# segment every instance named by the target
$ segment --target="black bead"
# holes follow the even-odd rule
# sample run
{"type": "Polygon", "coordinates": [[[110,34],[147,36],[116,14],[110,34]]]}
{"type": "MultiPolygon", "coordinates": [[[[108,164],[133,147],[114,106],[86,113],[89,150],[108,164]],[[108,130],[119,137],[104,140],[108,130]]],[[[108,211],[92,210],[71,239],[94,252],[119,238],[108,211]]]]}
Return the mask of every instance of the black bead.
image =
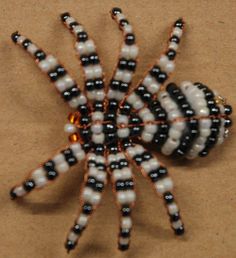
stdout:
{"type": "Polygon", "coordinates": [[[220,114],[220,110],[219,107],[215,106],[216,107],[212,107],[210,110],[210,115],[216,115],[220,114]]]}
{"type": "Polygon", "coordinates": [[[172,42],[177,43],[175,44],[179,44],[180,40],[177,36],[172,36],[169,41],[172,42]]]}
{"type": "Polygon", "coordinates": [[[167,80],[168,77],[166,73],[165,72],[161,72],[157,74],[159,75],[156,76],[157,81],[162,84],[163,83],[167,80]]]}
{"type": "Polygon", "coordinates": [[[116,99],[112,99],[109,101],[108,108],[110,110],[116,111],[118,107],[118,103],[116,99]]]}
{"type": "Polygon", "coordinates": [[[226,118],[228,119],[225,119],[224,124],[226,128],[233,126],[232,125],[232,120],[230,118],[226,118]]]}
{"type": "Polygon", "coordinates": [[[55,70],[57,73],[59,77],[63,76],[67,73],[65,69],[65,68],[60,65],[58,65],[55,70]]]}
{"type": "Polygon", "coordinates": [[[97,90],[102,89],[104,88],[104,83],[102,79],[100,78],[98,78],[94,80],[94,83],[95,89],[99,89],[97,90]]]}
{"type": "Polygon", "coordinates": [[[127,160],[125,159],[121,159],[119,162],[119,169],[121,169],[125,167],[128,167],[129,164],[127,160]]]}
{"type": "Polygon", "coordinates": [[[105,115],[105,120],[115,122],[116,118],[116,114],[114,112],[110,112],[106,114],[105,115]]]}
{"type": "Polygon", "coordinates": [[[181,236],[179,235],[183,235],[185,231],[183,226],[182,226],[179,228],[174,230],[176,235],[181,236]]]}
{"type": "Polygon", "coordinates": [[[129,84],[124,82],[121,82],[119,86],[119,91],[123,92],[127,92],[129,88],[129,84]]]}
{"type": "Polygon", "coordinates": [[[90,123],[91,119],[87,116],[82,116],[80,119],[80,124],[82,125],[86,125],[90,123]]]}
{"type": "Polygon", "coordinates": [[[102,101],[95,101],[93,105],[95,111],[99,111],[103,112],[104,110],[104,106],[102,101]]]}
{"type": "Polygon", "coordinates": [[[80,235],[84,229],[84,227],[80,226],[82,225],[77,224],[76,223],[72,229],[75,234],[80,235]]]}
{"type": "Polygon", "coordinates": [[[167,124],[163,124],[159,125],[159,127],[158,131],[160,131],[162,133],[167,133],[169,129],[169,125],[167,124]]]}
{"type": "Polygon", "coordinates": [[[80,59],[82,66],[88,66],[90,63],[89,57],[85,55],[82,55],[80,58],[80,59]]]}
{"type": "Polygon", "coordinates": [[[10,198],[13,200],[17,198],[17,196],[14,191],[14,188],[11,189],[9,195],[10,193],[10,198]]]}
{"type": "MultiPolygon", "coordinates": [[[[94,148],[95,154],[99,155],[103,155],[105,148],[104,150],[104,145],[102,144],[96,144],[94,148]]],[[[104,164],[102,164],[103,166],[104,168],[104,164]]],[[[97,165],[98,167],[98,164],[97,165]]]]}
{"type": "Polygon", "coordinates": [[[32,180],[28,180],[24,182],[23,187],[27,192],[29,192],[33,189],[35,188],[35,182],[32,180]]]}
{"type": "Polygon", "coordinates": [[[83,150],[87,153],[90,151],[92,146],[91,147],[91,143],[87,142],[88,143],[85,143],[81,146],[83,146],[83,150]]]}
{"type": "Polygon", "coordinates": [[[79,112],[83,115],[88,115],[89,111],[89,109],[87,105],[80,105],[78,108],[79,112]]]}
{"type": "Polygon", "coordinates": [[[125,41],[127,45],[133,45],[135,42],[135,35],[131,33],[130,33],[126,34],[126,36],[125,41]]]}
{"type": "Polygon", "coordinates": [[[174,59],[176,55],[176,51],[172,49],[171,49],[167,51],[166,54],[169,60],[174,60],[174,59]]]}
{"type": "Polygon", "coordinates": [[[88,37],[87,33],[83,31],[84,32],[80,32],[77,34],[77,38],[79,42],[85,42],[88,38],[88,37]]]}
{"type": "Polygon", "coordinates": [[[121,227],[119,236],[125,238],[131,237],[130,236],[130,229],[126,228],[122,228],[121,227]]]}
{"type": "Polygon", "coordinates": [[[130,206],[126,205],[124,205],[123,207],[122,205],[121,212],[122,216],[130,216],[131,214],[131,210],[130,206]]]}
{"type": "Polygon", "coordinates": [[[143,158],[141,154],[138,154],[133,157],[133,158],[135,161],[137,165],[141,165],[142,161],[143,163],[143,158]]]}
{"type": "Polygon", "coordinates": [[[154,170],[150,172],[149,173],[148,175],[152,182],[157,182],[159,180],[159,176],[158,171],[154,170]]]}
{"type": "Polygon", "coordinates": [[[113,16],[118,15],[116,14],[122,13],[122,10],[120,8],[116,7],[111,10],[113,11],[111,11],[113,16]]]}
{"type": "Polygon", "coordinates": [[[72,95],[70,91],[66,90],[67,91],[62,92],[62,94],[61,94],[63,99],[66,101],[70,101],[72,99],[72,95]]]}
{"type": "Polygon", "coordinates": [[[119,22],[121,27],[122,27],[129,24],[128,20],[124,19],[121,19],[120,22],[119,22]]]}
{"type": "Polygon", "coordinates": [[[38,50],[34,53],[36,60],[41,61],[45,59],[46,58],[46,54],[41,50],[38,50]]]}
{"type": "Polygon", "coordinates": [[[177,89],[178,89],[177,85],[174,83],[169,83],[166,87],[167,92],[170,94],[171,94],[177,89]]]}
{"type": "Polygon", "coordinates": [[[17,32],[13,32],[15,33],[12,33],[11,38],[14,43],[17,43],[17,41],[20,36],[21,35],[17,32]]]}
{"type": "Polygon", "coordinates": [[[178,212],[177,213],[170,215],[170,220],[171,222],[175,222],[179,220],[180,218],[180,216],[178,212]]]}
{"type": "Polygon", "coordinates": [[[125,251],[129,249],[129,245],[127,244],[120,244],[119,242],[118,247],[118,249],[121,251],[125,251]]]}
{"type": "Polygon", "coordinates": [[[132,179],[128,180],[126,180],[125,183],[125,189],[130,190],[134,189],[134,183],[132,179]]]}
{"type": "Polygon", "coordinates": [[[86,90],[89,91],[93,91],[95,88],[95,84],[93,80],[87,80],[85,83],[86,90]]]}
{"type": "Polygon", "coordinates": [[[157,77],[158,75],[161,71],[160,67],[158,66],[152,66],[154,67],[150,70],[150,73],[153,77],[157,77]]]}
{"type": "Polygon", "coordinates": [[[91,214],[93,210],[93,208],[91,204],[85,203],[82,208],[82,212],[87,215],[91,214]]]}
{"type": "Polygon", "coordinates": [[[136,61],[132,60],[129,60],[127,64],[127,69],[133,72],[136,70],[136,61]]]}
{"type": "Polygon", "coordinates": [[[104,183],[102,182],[97,181],[95,186],[95,190],[99,192],[103,192],[102,191],[104,188],[104,183]]]}
{"type": "Polygon", "coordinates": [[[199,156],[202,157],[206,157],[209,153],[207,149],[205,149],[199,153],[199,156]]]}
{"type": "Polygon", "coordinates": [[[146,151],[141,155],[143,156],[143,160],[146,161],[150,160],[152,157],[151,153],[147,151],[146,151]]]}
{"type": "Polygon", "coordinates": [[[99,64],[100,62],[98,55],[95,53],[94,53],[89,56],[89,60],[91,64],[99,64]]]}
{"type": "Polygon", "coordinates": [[[114,80],[112,80],[110,84],[111,89],[116,90],[118,90],[120,85],[120,81],[114,80]]]}
{"type": "Polygon", "coordinates": [[[49,181],[50,180],[54,180],[58,175],[58,173],[54,170],[49,170],[51,171],[47,171],[46,175],[49,181]]]}
{"type": "Polygon", "coordinates": [[[49,159],[46,163],[45,162],[43,166],[46,171],[54,170],[55,166],[55,165],[54,161],[50,160],[49,159]]]}
{"type": "Polygon", "coordinates": [[[164,200],[166,203],[167,204],[172,203],[174,200],[174,198],[171,192],[167,192],[163,194],[164,200]]]}
{"type": "Polygon", "coordinates": [[[75,86],[73,86],[69,89],[72,97],[78,97],[79,96],[81,92],[79,88],[78,88],[76,84],[75,86]]]}
{"type": "Polygon", "coordinates": [[[63,13],[59,16],[61,16],[61,20],[64,22],[70,17],[70,13],[68,12],[64,12],[66,13],[63,13]]]}
{"type": "Polygon", "coordinates": [[[183,29],[184,23],[184,22],[181,18],[179,19],[175,22],[175,27],[177,27],[181,29],[183,29]]]}
{"type": "Polygon", "coordinates": [[[94,189],[94,188],[96,184],[96,179],[93,177],[89,176],[86,183],[86,186],[88,186],[94,189]]]}
{"type": "Polygon", "coordinates": [[[224,107],[224,111],[226,115],[231,115],[232,113],[232,106],[228,105],[225,105],[224,107]]]}
{"type": "Polygon", "coordinates": [[[23,45],[24,49],[27,49],[30,44],[32,44],[32,43],[29,39],[25,39],[22,44],[22,47],[23,45]]]}
{"type": "Polygon", "coordinates": [[[184,116],[187,117],[191,117],[195,115],[195,112],[191,109],[188,109],[184,110],[184,116]]]}
{"type": "Polygon", "coordinates": [[[130,114],[132,108],[130,104],[128,102],[124,102],[121,108],[121,114],[128,115],[130,114]]]}
{"type": "Polygon", "coordinates": [[[119,58],[118,67],[120,70],[125,70],[127,67],[127,60],[125,58],[121,58],[120,60],[119,58]]]}
{"type": "Polygon", "coordinates": [[[48,77],[49,76],[51,81],[54,82],[58,79],[58,75],[56,71],[52,71],[48,73],[48,77]]]}
{"type": "Polygon", "coordinates": [[[159,177],[163,177],[167,175],[168,173],[167,169],[165,167],[161,166],[158,168],[158,171],[159,177]]]}
{"type": "Polygon", "coordinates": [[[76,22],[71,22],[69,25],[69,26],[72,30],[74,27],[79,25],[79,23],[75,21],[76,22]]]}
{"type": "Polygon", "coordinates": [[[117,180],[115,184],[116,188],[116,191],[120,191],[125,189],[125,182],[120,180],[118,180],[118,182],[117,180]]]}
{"type": "Polygon", "coordinates": [[[71,240],[67,240],[65,244],[65,247],[67,250],[69,252],[74,249],[76,244],[72,241],[71,240]]]}

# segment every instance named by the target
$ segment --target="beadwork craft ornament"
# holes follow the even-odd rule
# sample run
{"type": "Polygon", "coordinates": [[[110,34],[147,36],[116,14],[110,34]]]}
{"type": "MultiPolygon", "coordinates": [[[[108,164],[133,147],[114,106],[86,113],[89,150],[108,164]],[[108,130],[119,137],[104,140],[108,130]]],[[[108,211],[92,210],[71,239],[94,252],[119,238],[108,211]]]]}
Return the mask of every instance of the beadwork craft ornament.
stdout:
{"type": "Polygon", "coordinates": [[[141,143],[150,143],[165,155],[178,156],[185,156],[189,158],[205,157],[216,144],[221,144],[228,133],[228,128],[232,123],[229,117],[232,109],[223,98],[201,83],[182,82],[179,87],[174,83],[170,83],[165,87],[163,86],[175,67],[174,61],[184,29],[184,21],[180,18],[173,24],[166,50],[155,63],[134,89],[129,90],[136,67],[138,52],[133,28],[125,17],[120,8],[113,8],[111,12],[112,17],[118,24],[124,35],[124,39],[119,56],[119,60],[107,90],[105,86],[104,75],[94,42],[88,35],[83,27],[68,13],[61,14],[61,20],[76,38],[75,48],[80,60],[84,75],[85,83],[85,90],[81,89],[55,57],[47,54],[30,40],[16,32],[12,34],[12,40],[23,47],[35,60],[40,69],[47,74],[62,97],[75,111],[69,115],[69,122],[65,126],[65,131],[69,133],[69,139],[71,144],[63,149],[32,172],[23,183],[12,188],[10,194],[13,199],[24,196],[35,189],[42,188],[82,160],[85,160],[87,168],[84,179],[84,186],[81,192],[81,208],[74,225],[69,232],[65,246],[68,251],[74,249],[78,241],[88,224],[88,220],[100,202],[102,193],[109,177],[111,181],[120,212],[120,221],[118,241],[119,250],[127,250],[130,243],[130,235],[132,226],[131,213],[135,201],[134,180],[130,165],[130,161],[134,163],[144,176],[149,179],[157,193],[163,198],[170,220],[171,226],[176,235],[183,235],[184,227],[177,204],[172,192],[173,184],[166,168],[159,162],[155,156],[143,147],[141,143]]]}

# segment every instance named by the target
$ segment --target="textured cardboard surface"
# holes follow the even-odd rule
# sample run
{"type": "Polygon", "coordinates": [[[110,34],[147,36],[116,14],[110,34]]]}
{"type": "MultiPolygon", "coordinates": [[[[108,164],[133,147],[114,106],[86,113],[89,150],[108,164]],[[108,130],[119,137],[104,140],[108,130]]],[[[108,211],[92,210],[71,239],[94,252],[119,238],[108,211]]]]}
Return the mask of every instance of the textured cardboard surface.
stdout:
{"type": "Polygon", "coordinates": [[[81,82],[81,73],[74,53],[71,35],[61,24],[58,18],[60,13],[68,10],[85,26],[92,37],[96,40],[99,52],[104,64],[106,75],[110,78],[120,45],[121,35],[108,13],[111,7],[120,6],[134,26],[141,50],[140,61],[135,81],[139,80],[147,67],[160,54],[168,35],[169,27],[176,18],[183,16],[187,23],[186,32],[181,45],[177,63],[177,68],[172,78],[177,82],[184,80],[201,81],[225,95],[236,110],[235,72],[236,64],[236,2],[232,0],[198,0],[168,1],[146,0],[113,1],[107,0],[100,1],[92,0],[68,1],[0,0],[0,104],[1,108],[0,133],[1,148],[0,191],[0,258],[58,258],[69,257],[94,258],[98,257],[155,258],[185,257],[198,258],[236,258],[236,229],[235,224],[236,214],[235,201],[236,189],[235,170],[236,166],[235,155],[236,140],[235,127],[231,131],[230,137],[223,146],[216,148],[207,158],[181,162],[166,159],[162,155],[156,154],[167,165],[175,183],[175,194],[181,209],[187,232],[184,238],[176,238],[170,229],[165,209],[145,180],[135,171],[137,182],[137,202],[133,217],[134,223],[131,248],[127,253],[121,253],[116,250],[117,232],[117,213],[110,187],[107,188],[102,204],[92,219],[76,250],[67,255],[63,246],[67,231],[72,224],[78,209],[78,198],[83,175],[83,165],[79,166],[50,186],[39,192],[35,192],[20,202],[9,201],[8,192],[12,185],[22,180],[27,172],[52,155],[56,149],[67,143],[63,128],[69,109],[58,96],[46,77],[42,75],[31,59],[20,48],[13,45],[9,37],[13,31],[18,30],[39,44],[42,48],[56,55],[78,81],[81,82]]]}

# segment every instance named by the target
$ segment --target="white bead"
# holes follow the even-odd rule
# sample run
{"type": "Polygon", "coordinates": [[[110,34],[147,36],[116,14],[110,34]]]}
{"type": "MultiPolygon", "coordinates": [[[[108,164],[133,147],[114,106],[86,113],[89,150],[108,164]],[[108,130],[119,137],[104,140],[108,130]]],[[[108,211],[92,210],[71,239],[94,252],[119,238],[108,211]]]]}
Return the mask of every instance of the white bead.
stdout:
{"type": "Polygon", "coordinates": [[[138,100],[138,96],[134,93],[133,93],[129,95],[127,99],[127,102],[132,105],[138,100]]]}
{"type": "Polygon", "coordinates": [[[120,191],[118,192],[117,193],[117,200],[119,203],[120,204],[126,204],[127,203],[126,192],[124,191],[120,191]]]}
{"type": "Polygon", "coordinates": [[[79,105],[79,99],[78,98],[74,98],[68,102],[69,106],[73,108],[77,108],[79,105]]]}
{"type": "Polygon", "coordinates": [[[96,144],[103,144],[105,139],[105,137],[103,133],[99,133],[101,134],[93,134],[92,137],[92,141],[96,144]]]}
{"type": "Polygon", "coordinates": [[[87,187],[86,186],[83,190],[82,195],[82,199],[85,201],[90,202],[93,194],[93,190],[91,188],[87,187]]]}
{"type": "Polygon", "coordinates": [[[158,168],[159,166],[160,168],[160,165],[157,159],[153,158],[149,160],[151,170],[154,170],[158,168]]]}
{"type": "Polygon", "coordinates": [[[211,127],[211,119],[201,119],[197,122],[199,122],[200,128],[205,129],[207,129],[211,127]]]}
{"type": "Polygon", "coordinates": [[[154,121],[155,119],[154,115],[153,114],[149,112],[150,113],[148,113],[143,117],[143,121],[145,122],[154,121]]]}
{"type": "Polygon", "coordinates": [[[123,19],[127,19],[126,18],[123,13],[117,13],[116,15],[116,19],[119,21],[123,19]]]}
{"type": "Polygon", "coordinates": [[[132,226],[132,221],[130,217],[122,217],[121,220],[121,227],[123,228],[130,229],[132,226]]]}
{"type": "Polygon", "coordinates": [[[136,154],[142,154],[144,151],[144,149],[142,145],[136,144],[136,146],[134,147],[136,154]]]}
{"type": "Polygon", "coordinates": [[[57,165],[56,166],[56,170],[60,173],[64,173],[68,171],[70,167],[69,166],[66,162],[62,162],[64,163],[61,163],[57,165]]]}
{"type": "Polygon", "coordinates": [[[124,26],[123,29],[126,34],[128,33],[132,33],[133,31],[133,29],[131,25],[128,24],[124,26]]]}
{"type": "Polygon", "coordinates": [[[123,81],[124,72],[121,70],[117,69],[116,73],[115,74],[114,79],[119,81],[123,81]]]}
{"type": "Polygon", "coordinates": [[[152,76],[148,74],[147,77],[146,75],[143,81],[143,84],[147,87],[151,85],[154,81],[152,76]]]}
{"type": "Polygon", "coordinates": [[[130,54],[130,50],[129,46],[128,46],[124,44],[123,45],[121,49],[121,55],[120,53],[121,57],[124,57],[125,59],[129,59],[130,54]]]}
{"type": "Polygon", "coordinates": [[[127,203],[129,203],[129,204],[134,202],[136,198],[136,195],[134,191],[130,190],[128,190],[127,192],[126,190],[126,195],[127,203]]]}
{"type": "Polygon", "coordinates": [[[47,60],[43,60],[39,62],[38,65],[40,69],[44,72],[48,72],[51,68],[49,62],[47,60]]]}
{"type": "Polygon", "coordinates": [[[76,159],[79,160],[83,160],[85,157],[86,156],[84,151],[82,149],[81,151],[75,154],[76,159]]]}
{"type": "Polygon", "coordinates": [[[75,47],[79,55],[87,54],[86,53],[87,51],[85,43],[81,42],[76,42],[75,47]]]}
{"type": "Polygon", "coordinates": [[[151,142],[154,136],[154,135],[145,131],[143,131],[141,137],[144,142],[151,142]]]}
{"type": "Polygon", "coordinates": [[[90,176],[97,177],[98,173],[98,171],[96,167],[89,167],[88,173],[90,176]]]}
{"type": "Polygon", "coordinates": [[[125,71],[123,75],[123,81],[126,83],[130,83],[131,82],[133,73],[128,71],[125,71]]]}
{"type": "Polygon", "coordinates": [[[90,53],[95,52],[96,48],[93,40],[90,39],[86,41],[85,44],[87,52],[88,53],[90,53]]]}
{"type": "Polygon", "coordinates": [[[86,95],[80,94],[77,98],[79,105],[83,105],[87,103],[87,98],[84,96],[86,95]]]}
{"type": "Polygon", "coordinates": [[[101,198],[101,194],[98,192],[93,192],[91,199],[91,204],[96,205],[98,205],[100,202],[101,198]]]}
{"type": "Polygon", "coordinates": [[[141,163],[141,167],[142,167],[145,173],[147,173],[151,171],[151,166],[149,161],[145,161],[141,163]]]}
{"type": "Polygon", "coordinates": [[[92,66],[87,66],[89,67],[85,67],[84,70],[86,79],[93,79],[94,77],[94,71],[92,66]]]}
{"type": "Polygon", "coordinates": [[[26,38],[23,36],[21,36],[17,38],[17,42],[18,44],[22,44],[23,42],[26,38]]]}
{"type": "Polygon", "coordinates": [[[39,168],[35,170],[32,172],[32,177],[34,180],[38,178],[45,177],[45,171],[41,168],[39,168]]]}
{"type": "Polygon", "coordinates": [[[112,176],[115,182],[116,181],[122,179],[122,174],[121,170],[117,169],[115,169],[112,174],[112,176]]]}
{"type": "Polygon", "coordinates": [[[128,245],[130,241],[130,238],[127,238],[119,237],[119,243],[122,245],[128,245]]]}
{"type": "Polygon", "coordinates": [[[175,140],[171,138],[168,138],[166,142],[163,146],[161,150],[161,152],[165,155],[169,155],[177,148],[180,143],[180,141],[179,140],[175,140]]]}
{"type": "Polygon", "coordinates": [[[37,187],[39,188],[45,186],[47,184],[47,180],[46,177],[38,177],[34,179],[36,186],[37,187]]]}
{"type": "Polygon", "coordinates": [[[211,130],[209,129],[201,129],[200,131],[200,135],[204,137],[208,137],[211,133],[211,130]]]}
{"type": "Polygon", "coordinates": [[[18,197],[20,197],[26,194],[26,192],[23,187],[24,186],[20,186],[16,187],[13,191],[18,197]]]}
{"type": "Polygon", "coordinates": [[[76,126],[72,124],[68,123],[64,126],[64,131],[67,133],[71,133],[69,134],[76,132],[77,130],[76,126]]]}
{"type": "Polygon", "coordinates": [[[186,91],[188,88],[193,86],[191,82],[189,81],[184,81],[180,83],[180,87],[183,92],[187,92],[186,91]]]}
{"type": "Polygon", "coordinates": [[[175,27],[173,31],[172,35],[177,36],[179,38],[181,38],[183,31],[183,30],[177,27],[175,27]]]}
{"type": "Polygon", "coordinates": [[[127,147],[127,152],[128,154],[131,158],[136,155],[136,151],[135,148],[131,147],[129,147],[128,149],[127,147]]]}
{"type": "Polygon", "coordinates": [[[157,130],[157,125],[153,124],[148,124],[144,126],[144,128],[146,132],[151,134],[155,134],[157,130]]]}
{"type": "Polygon", "coordinates": [[[126,124],[127,125],[129,121],[128,117],[125,115],[118,115],[117,118],[117,124],[126,124]]]}
{"type": "Polygon", "coordinates": [[[166,65],[169,61],[168,57],[165,55],[161,55],[159,60],[159,64],[163,70],[165,70],[163,69],[167,66],[166,65]]]}
{"type": "Polygon", "coordinates": [[[96,178],[98,181],[105,182],[107,177],[106,173],[105,173],[101,171],[100,170],[97,174],[96,178]]]}
{"type": "Polygon", "coordinates": [[[128,137],[130,132],[129,129],[130,128],[120,128],[122,129],[118,129],[117,132],[119,138],[127,138],[128,137]]]}
{"type": "Polygon", "coordinates": [[[158,92],[160,88],[160,85],[158,83],[154,82],[153,83],[147,86],[147,90],[151,93],[154,94],[158,92]]]}
{"type": "Polygon", "coordinates": [[[197,115],[202,116],[209,116],[209,109],[207,107],[203,107],[198,110],[196,110],[197,115]]]}
{"type": "Polygon", "coordinates": [[[174,139],[179,139],[180,138],[182,134],[180,133],[182,132],[173,128],[170,128],[169,133],[169,137],[173,138],[174,139]]]}
{"type": "Polygon", "coordinates": [[[104,119],[104,114],[102,112],[96,111],[93,113],[92,114],[92,120],[95,121],[103,121],[104,119]]]}
{"type": "Polygon", "coordinates": [[[174,110],[168,113],[168,119],[171,120],[175,120],[177,118],[181,117],[181,115],[179,111],[178,110],[174,110]]]}
{"type": "Polygon", "coordinates": [[[176,203],[172,203],[168,205],[167,204],[167,208],[170,214],[172,215],[178,212],[179,211],[177,206],[176,203]]]}
{"type": "Polygon", "coordinates": [[[83,26],[79,25],[78,25],[74,27],[73,28],[73,32],[76,36],[78,33],[85,31],[84,30],[83,26]]]}
{"type": "MultiPolygon", "coordinates": [[[[58,154],[53,157],[53,161],[54,161],[56,165],[60,164],[66,161],[65,160],[65,159],[63,154],[60,153],[58,154]]],[[[42,173],[41,171],[40,173],[42,173]]],[[[44,172],[43,173],[44,175],[44,172]]]]}
{"type": "Polygon", "coordinates": [[[49,63],[50,67],[53,68],[58,65],[58,61],[57,60],[54,56],[50,55],[49,54],[46,58],[46,59],[49,63]]]}
{"type": "Polygon", "coordinates": [[[162,180],[163,182],[162,181],[163,185],[164,183],[165,191],[169,191],[173,190],[173,182],[171,178],[169,177],[167,177],[162,180]]]}
{"type": "Polygon", "coordinates": [[[38,47],[34,44],[30,44],[27,49],[28,52],[32,55],[36,54],[35,53],[38,49],[38,47]]]}
{"type": "Polygon", "coordinates": [[[172,222],[172,227],[175,229],[177,229],[183,226],[183,224],[181,220],[177,220],[179,221],[172,222]]]}
{"type": "Polygon", "coordinates": [[[132,45],[130,48],[130,58],[132,59],[136,59],[138,55],[139,50],[137,46],[136,45],[132,45]]]}
{"type": "Polygon", "coordinates": [[[99,65],[94,65],[93,67],[94,73],[93,71],[94,75],[92,75],[96,78],[98,78],[102,77],[102,67],[99,65]]]}
{"type": "Polygon", "coordinates": [[[144,104],[140,98],[138,100],[137,98],[137,102],[136,100],[133,104],[134,109],[138,110],[142,108],[143,108],[144,104]]]}
{"type": "Polygon", "coordinates": [[[68,17],[65,22],[66,22],[67,26],[68,25],[73,22],[75,22],[75,19],[72,17],[68,17]]]}
{"type": "Polygon", "coordinates": [[[175,50],[176,52],[178,48],[178,44],[174,42],[170,42],[169,47],[169,48],[175,50]]]}
{"type": "Polygon", "coordinates": [[[78,238],[78,235],[71,231],[68,236],[68,240],[73,241],[71,242],[76,242],[78,238]]]}
{"type": "Polygon", "coordinates": [[[79,218],[77,220],[77,224],[82,225],[80,226],[85,227],[87,225],[88,221],[88,217],[86,215],[82,214],[80,214],[79,218]]]}
{"type": "Polygon", "coordinates": [[[168,61],[170,62],[167,62],[165,66],[164,65],[163,70],[167,73],[172,73],[174,71],[175,67],[175,65],[173,61],[168,61]]]}
{"type": "Polygon", "coordinates": [[[123,99],[125,97],[125,93],[119,92],[121,91],[116,91],[115,95],[115,99],[119,101],[123,99]]]}
{"type": "Polygon", "coordinates": [[[102,133],[103,129],[103,125],[100,123],[96,123],[91,126],[91,131],[96,134],[102,133]]]}

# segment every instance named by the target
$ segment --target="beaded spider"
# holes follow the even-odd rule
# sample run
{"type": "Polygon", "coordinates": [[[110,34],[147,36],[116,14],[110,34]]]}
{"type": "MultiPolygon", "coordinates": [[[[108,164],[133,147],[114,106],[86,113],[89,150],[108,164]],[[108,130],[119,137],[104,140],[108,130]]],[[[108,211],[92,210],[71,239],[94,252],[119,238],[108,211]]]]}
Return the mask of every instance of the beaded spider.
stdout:
{"type": "Polygon", "coordinates": [[[113,8],[111,12],[112,17],[118,24],[124,35],[124,41],[122,45],[117,66],[114,72],[107,91],[104,86],[104,75],[94,42],[85,31],[83,26],[67,13],[61,14],[61,20],[76,37],[75,48],[78,54],[85,78],[85,88],[83,92],[60,63],[52,55],[48,55],[28,39],[17,32],[12,34],[12,40],[21,46],[33,56],[40,69],[47,74],[63,98],[75,112],[69,115],[69,122],[65,126],[65,131],[69,133],[70,144],[40,166],[31,172],[29,176],[23,183],[12,188],[10,194],[12,199],[23,196],[35,189],[43,187],[63,174],[80,161],[85,160],[87,168],[81,193],[81,210],[67,237],[65,246],[68,251],[74,249],[82,233],[87,226],[89,218],[101,200],[101,196],[109,175],[111,180],[120,212],[120,230],[118,240],[118,249],[127,250],[130,243],[130,235],[132,226],[131,213],[135,199],[134,182],[129,162],[133,162],[145,177],[149,179],[157,193],[162,196],[170,218],[171,226],[176,235],[183,235],[184,227],[176,202],[172,193],[173,183],[166,168],[158,161],[156,157],[137,142],[152,143],[165,155],[182,156],[193,158],[206,156],[213,146],[222,143],[232,122],[228,116],[232,113],[232,107],[226,104],[224,99],[201,83],[182,82],[180,87],[173,83],[163,86],[175,66],[174,61],[183,31],[185,21],[178,19],[173,25],[167,47],[165,51],[133,90],[129,90],[136,67],[138,51],[132,27],[122,12],[120,8],[113,8]]]}

